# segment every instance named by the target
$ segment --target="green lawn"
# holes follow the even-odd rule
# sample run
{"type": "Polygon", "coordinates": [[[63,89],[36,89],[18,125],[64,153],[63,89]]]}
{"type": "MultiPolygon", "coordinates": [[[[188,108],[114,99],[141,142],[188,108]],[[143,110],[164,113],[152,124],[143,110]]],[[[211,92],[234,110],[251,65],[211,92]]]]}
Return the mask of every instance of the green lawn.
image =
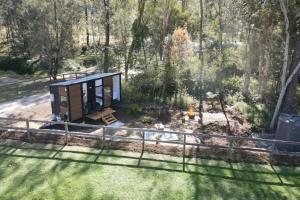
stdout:
{"type": "Polygon", "coordinates": [[[181,158],[172,157],[163,155],[144,154],[141,160],[141,154],[120,151],[92,149],[80,147],[65,147],[46,145],[32,145],[26,144],[18,147],[0,146],[0,199],[102,199],[177,199],[296,199],[300,199],[300,168],[284,167],[277,167],[269,165],[261,165],[237,163],[199,159],[189,160],[186,166],[187,172],[182,172],[181,158]]]}

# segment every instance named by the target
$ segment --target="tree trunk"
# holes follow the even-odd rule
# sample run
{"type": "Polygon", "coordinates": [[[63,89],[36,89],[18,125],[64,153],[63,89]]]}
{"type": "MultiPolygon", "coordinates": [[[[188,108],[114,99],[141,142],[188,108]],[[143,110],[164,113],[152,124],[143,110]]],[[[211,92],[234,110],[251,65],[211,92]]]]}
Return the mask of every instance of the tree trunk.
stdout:
{"type": "Polygon", "coordinates": [[[85,15],[86,31],[86,43],[87,47],[90,47],[90,40],[89,25],[89,19],[88,12],[88,8],[86,0],[84,0],[84,7],[85,15]]]}
{"type": "Polygon", "coordinates": [[[110,34],[110,23],[109,6],[109,0],[103,0],[105,9],[105,39],[104,56],[104,71],[105,73],[108,72],[109,67],[110,63],[109,58],[109,52],[110,34]]]}
{"type": "Polygon", "coordinates": [[[242,92],[244,97],[248,97],[249,95],[249,91],[250,79],[252,70],[251,55],[251,49],[253,36],[253,32],[252,34],[250,28],[248,34],[248,39],[246,49],[246,56],[245,61],[246,59],[244,74],[244,79],[243,88],[242,92]]]}
{"type": "MultiPolygon", "coordinates": [[[[299,75],[300,63],[300,32],[299,34],[300,26],[300,16],[298,16],[296,20],[296,24],[294,32],[295,34],[295,42],[291,65],[290,70],[290,74],[286,82],[281,89],[280,95],[273,115],[270,127],[272,129],[274,129],[277,121],[278,116],[280,111],[290,114],[294,113],[295,104],[294,106],[295,97],[297,89],[299,75]]],[[[285,18],[285,23],[289,24],[289,20],[287,16],[287,10],[283,1],[284,0],[280,0],[281,8],[285,18]]],[[[289,57],[287,57],[286,54],[289,50],[285,49],[283,71],[288,67],[284,65],[289,61],[285,59],[289,57]]],[[[285,48],[289,48],[289,45],[287,45],[287,42],[290,37],[290,33],[288,30],[286,33],[286,43],[285,48]]],[[[285,77],[282,77],[281,80],[286,79],[285,77]]]]}
{"type": "Polygon", "coordinates": [[[95,29],[94,25],[95,23],[94,18],[95,2],[94,0],[92,5],[91,12],[91,25],[92,37],[94,49],[94,52],[96,60],[96,64],[98,68],[99,71],[101,71],[101,66],[100,68],[99,60],[98,45],[96,44],[95,35],[95,29]]]}
{"type": "Polygon", "coordinates": [[[224,66],[223,44],[223,24],[222,19],[223,15],[222,10],[223,0],[219,0],[219,6],[218,4],[219,10],[219,37],[220,51],[221,61],[220,66],[222,70],[224,66]]]}
{"type": "Polygon", "coordinates": [[[270,60],[271,58],[269,54],[269,49],[267,53],[266,51],[265,60],[265,65],[263,69],[262,80],[261,78],[260,88],[261,92],[260,90],[261,99],[265,102],[266,98],[266,92],[268,88],[267,81],[268,83],[268,73],[270,66],[270,60]]]}
{"type": "Polygon", "coordinates": [[[263,88],[263,84],[265,81],[265,70],[267,62],[266,57],[265,45],[266,45],[264,41],[264,37],[265,35],[261,33],[260,35],[260,39],[261,45],[257,48],[259,48],[259,56],[258,75],[258,82],[259,80],[258,88],[258,92],[260,99],[263,99],[263,95],[264,91],[263,88]]]}
{"type": "Polygon", "coordinates": [[[199,35],[199,58],[201,62],[200,65],[199,81],[199,85],[200,87],[198,93],[199,91],[199,116],[202,124],[202,120],[203,102],[203,77],[204,63],[203,46],[203,23],[204,19],[203,6],[203,0],[200,0],[200,18],[199,35]]]}
{"type": "Polygon", "coordinates": [[[294,78],[299,76],[300,62],[298,62],[295,68],[287,80],[285,85],[282,87],[279,98],[278,99],[277,103],[273,116],[270,127],[272,129],[276,128],[275,127],[276,123],[280,110],[282,104],[284,99],[284,97],[286,93],[287,88],[293,80],[294,78]]]}
{"type": "MultiPolygon", "coordinates": [[[[297,88],[299,80],[299,72],[297,72],[295,76],[293,78],[290,84],[287,89],[286,93],[282,107],[282,112],[290,114],[294,113],[295,107],[295,100],[297,88]]],[[[300,36],[299,32],[300,28],[300,17],[299,17],[297,26],[298,30],[296,31],[296,35],[294,43],[295,45],[293,49],[294,49],[292,57],[292,63],[291,61],[290,71],[293,71],[297,66],[300,60],[300,36]]]]}
{"type": "Polygon", "coordinates": [[[57,4],[56,0],[54,2],[54,16],[55,32],[55,43],[54,56],[54,60],[53,69],[51,71],[52,73],[51,75],[55,81],[56,79],[56,78],[59,66],[59,32],[58,28],[57,13],[57,4]]]}
{"type": "MultiPolygon", "coordinates": [[[[127,58],[127,61],[125,63],[125,81],[129,80],[128,79],[128,73],[129,67],[130,69],[133,65],[132,56],[133,58],[133,50],[134,50],[136,45],[135,44],[135,39],[134,37],[130,46],[127,58]]],[[[138,7],[139,11],[139,15],[137,19],[138,23],[138,25],[136,26],[140,27],[140,25],[141,25],[144,12],[145,6],[145,0],[139,0],[139,5],[138,7]]]]}
{"type": "Polygon", "coordinates": [[[181,0],[182,6],[182,11],[183,13],[186,9],[188,4],[188,0],[181,0]]]}
{"type": "Polygon", "coordinates": [[[286,80],[287,73],[288,67],[289,50],[290,34],[289,29],[290,29],[289,25],[289,21],[287,11],[287,9],[285,5],[284,0],[279,0],[282,13],[283,13],[285,22],[285,31],[286,37],[285,42],[284,55],[283,62],[283,66],[281,78],[281,88],[284,87],[286,80]]]}
{"type": "Polygon", "coordinates": [[[147,64],[147,55],[145,47],[145,41],[143,41],[142,44],[143,51],[144,57],[145,66],[146,70],[148,65],[147,64]]]}

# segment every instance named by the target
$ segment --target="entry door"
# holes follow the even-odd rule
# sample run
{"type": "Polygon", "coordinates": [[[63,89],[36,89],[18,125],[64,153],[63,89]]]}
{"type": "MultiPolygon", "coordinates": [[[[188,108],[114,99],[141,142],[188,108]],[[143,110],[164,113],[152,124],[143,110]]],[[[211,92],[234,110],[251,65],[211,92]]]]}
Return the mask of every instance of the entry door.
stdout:
{"type": "Polygon", "coordinates": [[[105,107],[109,107],[111,106],[112,96],[112,87],[110,86],[105,86],[104,89],[104,105],[105,107]]]}

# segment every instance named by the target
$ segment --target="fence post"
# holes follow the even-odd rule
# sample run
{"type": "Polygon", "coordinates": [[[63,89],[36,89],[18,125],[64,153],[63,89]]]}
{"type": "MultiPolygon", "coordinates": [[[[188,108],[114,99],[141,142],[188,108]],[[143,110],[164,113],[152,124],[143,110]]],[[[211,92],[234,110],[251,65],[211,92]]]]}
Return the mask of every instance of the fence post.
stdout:
{"type": "Polygon", "coordinates": [[[31,138],[31,135],[29,129],[30,128],[29,124],[29,120],[27,118],[26,121],[26,129],[27,137],[30,142],[31,138]]]}
{"type": "Polygon", "coordinates": [[[143,138],[142,145],[142,152],[144,152],[145,142],[145,131],[142,131],[142,140],[143,138]]]}
{"type": "Polygon", "coordinates": [[[232,153],[233,143],[232,138],[229,137],[228,139],[229,141],[228,153],[228,157],[231,161],[232,157],[232,153]]]}
{"type": "Polygon", "coordinates": [[[276,143],[274,142],[272,142],[271,150],[270,157],[271,162],[273,162],[274,158],[274,154],[275,148],[276,143]]]}
{"type": "Polygon", "coordinates": [[[105,146],[106,134],[106,126],[103,127],[103,132],[102,143],[102,147],[104,150],[105,146]]]}
{"type": "Polygon", "coordinates": [[[69,143],[68,142],[68,133],[69,135],[68,123],[66,122],[64,123],[65,127],[65,144],[69,143]]]}
{"type": "Polygon", "coordinates": [[[183,170],[185,173],[185,158],[186,154],[185,156],[186,148],[186,134],[184,133],[183,149],[183,170]]]}

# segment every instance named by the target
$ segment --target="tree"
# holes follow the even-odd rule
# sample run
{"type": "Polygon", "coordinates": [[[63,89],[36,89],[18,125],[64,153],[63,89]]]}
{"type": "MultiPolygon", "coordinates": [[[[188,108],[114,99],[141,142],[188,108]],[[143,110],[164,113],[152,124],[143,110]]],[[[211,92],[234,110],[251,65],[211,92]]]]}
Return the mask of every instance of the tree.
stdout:
{"type": "Polygon", "coordinates": [[[133,51],[140,48],[143,41],[147,34],[147,26],[143,23],[143,19],[145,8],[145,6],[146,0],[139,0],[138,7],[138,16],[136,20],[134,22],[132,26],[132,34],[133,36],[132,41],[130,47],[125,65],[125,79],[127,82],[128,78],[128,72],[129,68],[131,68],[133,64],[133,51]]]}
{"type": "Polygon", "coordinates": [[[200,15],[199,32],[199,58],[201,62],[200,65],[199,74],[199,78],[198,82],[199,88],[198,90],[199,94],[199,115],[202,122],[203,101],[203,85],[204,81],[203,80],[204,62],[203,45],[203,31],[204,13],[203,4],[203,0],[199,0],[200,8],[200,15]]]}
{"type": "Polygon", "coordinates": [[[172,63],[176,66],[177,66],[176,70],[178,74],[179,90],[179,94],[181,103],[182,105],[182,98],[184,90],[185,85],[183,79],[185,79],[186,72],[187,68],[187,62],[188,58],[192,55],[191,43],[192,43],[191,39],[186,27],[179,27],[174,30],[172,37],[172,39],[170,53],[172,63]]]}
{"type": "Polygon", "coordinates": [[[89,25],[89,16],[88,7],[87,0],[84,0],[84,11],[85,15],[86,31],[86,43],[87,47],[90,47],[90,40],[89,25]]]}
{"type": "MultiPolygon", "coordinates": [[[[300,34],[298,31],[297,34],[297,42],[295,46],[295,50],[293,56],[291,67],[291,72],[288,77],[285,77],[287,73],[288,65],[289,40],[290,38],[289,25],[289,23],[290,25],[288,15],[287,8],[283,0],[279,0],[281,9],[282,12],[285,20],[286,32],[285,31],[286,36],[284,54],[284,61],[282,69],[281,80],[281,87],[275,110],[273,114],[272,120],[270,126],[271,129],[274,129],[276,124],[277,119],[283,103],[287,90],[291,83],[295,81],[296,85],[297,85],[299,73],[300,65],[300,34]]],[[[296,87],[292,85],[292,87],[290,87],[289,96],[287,96],[285,101],[289,102],[289,103],[294,101],[294,96],[290,95],[295,93],[296,87]]],[[[298,29],[299,31],[300,29],[300,17],[297,17],[296,21],[298,29]]],[[[292,109],[288,108],[287,110],[289,111],[292,109]]],[[[292,106],[291,104],[288,106],[292,106]]]]}
{"type": "Polygon", "coordinates": [[[109,5],[109,1],[111,0],[103,0],[105,9],[105,23],[104,21],[105,27],[105,38],[104,55],[104,72],[108,72],[110,63],[109,58],[109,52],[110,34],[110,22],[109,5]]]}

